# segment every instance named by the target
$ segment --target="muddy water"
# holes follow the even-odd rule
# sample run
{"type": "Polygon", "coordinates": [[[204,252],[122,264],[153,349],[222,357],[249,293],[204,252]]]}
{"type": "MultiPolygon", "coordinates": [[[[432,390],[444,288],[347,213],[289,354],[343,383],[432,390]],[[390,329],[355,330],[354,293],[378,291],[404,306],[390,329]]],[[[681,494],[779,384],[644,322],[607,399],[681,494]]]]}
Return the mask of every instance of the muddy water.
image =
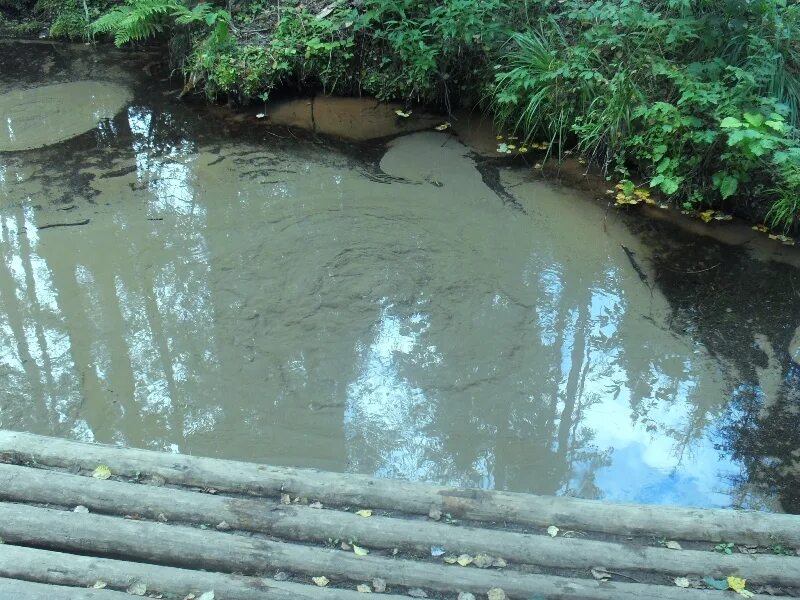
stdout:
{"type": "Polygon", "coordinates": [[[533,180],[529,169],[497,165],[476,156],[454,136],[429,131],[360,146],[218,118],[212,109],[175,102],[174,84],[142,73],[144,58],[38,45],[0,54],[0,93],[88,79],[127,86],[132,98],[116,116],[69,140],[34,150],[0,153],[0,426],[61,436],[207,455],[499,489],[656,503],[800,511],[800,370],[797,353],[800,319],[800,274],[795,268],[658,223],[619,214],[582,194],[533,180]]]}

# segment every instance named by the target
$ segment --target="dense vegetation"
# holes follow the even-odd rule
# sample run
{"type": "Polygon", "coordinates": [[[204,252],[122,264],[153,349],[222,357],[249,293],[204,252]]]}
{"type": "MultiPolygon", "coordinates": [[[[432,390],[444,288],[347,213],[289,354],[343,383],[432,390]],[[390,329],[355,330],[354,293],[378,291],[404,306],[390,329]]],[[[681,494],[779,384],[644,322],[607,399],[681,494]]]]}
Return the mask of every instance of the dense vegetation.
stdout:
{"type": "Polygon", "coordinates": [[[618,200],[623,203],[650,199],[636,184],[655,189],[664,198],[713,218],[712,208],[762,218],[785,233],[797,228],[800,217],[800,3],[796,0],[339,0],[320,3],[316,0],[247,0],[196,3],[192,0],[38,0],[33,13],[52,20],[52,33],[68,37],[111,35],[118,45],[168,35],[174,59],[186,73],[188,85],[215,97],[266,99],[275,88],[312,89],[341,94],[368,94],[381,98],[438,105],[448,110],[457,105],[479,103],[492,112],[503,131],[520,139],[503,150],[519,151],[536,140],[547,139],[548,157],[576,151],[620,183],[618,200]]]}

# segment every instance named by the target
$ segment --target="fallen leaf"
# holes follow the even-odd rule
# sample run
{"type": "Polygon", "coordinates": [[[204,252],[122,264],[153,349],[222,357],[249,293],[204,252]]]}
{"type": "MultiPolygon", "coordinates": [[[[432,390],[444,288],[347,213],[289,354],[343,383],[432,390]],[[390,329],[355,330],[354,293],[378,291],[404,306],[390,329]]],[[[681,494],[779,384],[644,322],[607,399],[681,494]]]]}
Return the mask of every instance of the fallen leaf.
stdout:
{"type": "Polygon", "coordinates": [[[754,554],[758,553],[758,548],[757,546],[743,545],[739,545],[741,546],[737,546],[737,547],[740,552],[740,553],[747,554],[754,554]]]}
{"type": "Polygon", "coordinates": [[[485,554],[479,554],[475,556],[473,563],[476,567],[481,569],[490,567],[492,564],[492,558],[485,554]]]}
{"type": "Polygon", "coordinates": [[[144,596],[148,590],[146,586],[143,582],[137,581],[130,585],[127,589],[127,593],[133,595],[140,596],[144,596]]]}
{"type": "Polygon", "coordinates": [[[355,555],[360,556],[365,556],[369,554],[369,550],[366,549],[353,544],[353,551],[355,555]]]}
{"type": "Polygon", "coordinates": [[[441,519],[442,515],[441,510],[435,507],[431,507],[428,514],[429,518],[433,520],[438,521],[441,519]]]}
{"type": "Polygon", "coordinates": [[[506,600],[507,598],[506,594],[503,589],[495,587],[488,590],[487,596],[489,600],[506,600]]]}
{"type": "Polygon", "coordinates": [[[504,568],[507,566],[507,562],[502,558],[498,557],[493,559],[491,567],[492,566],[498,568],[504,568]]]}
{"type": "Polygon", "coordinates": [[[456,562],[460,565],[464,567],[465,567],[472,563],[473,559],[470,555],[466,554],[462,554],[457,557],[456,562]]]}
{"type": "Polygon", "coordinates": [[[504,139],[502,135],[497,135],[496,138],[496,140],[501,141],[504,139]]]}
{"type": "Polygon", "coordinates": [[[603,567],[597,567],[590,569],[591,575],[597,580],[602,581],[606,581],[610,580],[611,576],[609,572],[603,567]]]}
{"type": "Polygon", "coordinates": [[[665,547],[669,549],[676,550],[682,550],[682,546],[676,541],[668,541],[665,543],[665,547]]]}
{"type": "Polygon", "coordinates": [[[734,576],[730,576],[726,580],[729,588],[734,591],[738,592],[746,588],[746,579],[734,576]]]}
{"type": "Polygon", "coordinates": [[[201,594],[197,599],[198,600],[215,600],[215,593],[212,589],[212,591],[208,591],[201,594]]]}
{"type": "Polygon", "coordinates": [[[555,537],[557,536],[559,532],[559,528],[553,525],[552,525],[547,528],[547,532],[551,537],[555,537]]]}
{"type": "Polygon", "coordinates": [[[497,152],[499,153],[506,154],[510,154],[511,150],[509,149],[509,145],[505,143],[500,143],[497,148],[497,152]]]}
{"type": "Polygon", "coordinates": [[[431,556],[436,557],[443,556],[446,552],[445,548],[441,546],[431,546],[431,556]]]}
{"type": "Polygon", "coordinates": [[[92,477],[93,477],[99,480],[106,480],[110,478],[112,474],[110,468],[106,465],[100,465],[97,466],[93,472],[92,477]]]}
{"type": "Polygon", "coordinates": [[[321,509],[323,508],[323,504],[321,502],[317,501],[313,502],[314,503],[309,504],[309,508],[316,509],[321,509]]]}
{"type": "Polygon", "coordinates": [[[675,585],[682,588],[688,588],[690,584],[689,578],[685,577],[678,577],[674,579],[674,581],[675,585]]]}
{"type": "Polygon", "coordinates": [[[440,131],[444,131],[448,129],[451,125],[449,122],[446,122],[434,127],[435,130],[440,131]]]}
{"type": "Polygon", "coordinates": [[[82,505],[77,505],[73,510],[74,514],[75,513],[85,514],[90,512],[88,508],[87,507],[82,505]]]}
{"type": "Polygon", "coordinates": [[[349,544],[345,542],[341,542],[340,546],[342,550],[346,551],[350,551],[352,548],[353,547],[349,544]]]}
{"type": "Polygon", "coordinates": [[[357,592],[364,593],[372,593],[372,589],[367,585],[365,584],[358,584],[356,588],[357,592]]]}
{"type": "Polygon", "coordinates": [[[475,596],[471,593],[465,592],[459,592],[458,597],[457,595],[457,600],[476,600],[475,596]]]}
{"type": "Polygon", "coordinates": [[[763,233],[767,233],[769,230],[768,226],[764,224],[759,224],[752,227],[753,230],[759,232],[763,233]]]}
{"type": "Polygon", "coordinates": [[[290,505],[291,503],[291,498],[289,494],[287,493],[282,493],[281,496],[281,503],[285,505],[290,505]]]}
{"type": "Polygon", "coordinates": [[[97,580],[91,587],[94,589],[103,589],[107,587],[107,582],[101,580],[97,580]]]}
{"type": "Polygon", "coordinates": [[[703,582],[710,587],[718,590],[723,591],[728,589],[728,584],[727,580],[718,580],[708,576],[703,577],[703,582]]]}
{"type": "Polygon", "coordinates": [[[403,118],[407,118],[411,116],[412,112],[411,110],[407,111],[403,111],[398,109],[394,111],[396,115],[403,118]]]}
{"type": "Polygon", "coordinates": [[[364,509],[357,511],[355,514],[361,517],[367,518],[372,516],[372,510],[368,509],[364,509]]]}
{"type": "Polygon", "coordinates": [[[316,14],[315,18],[319,20],[319,19],[323,19],[331,14],[336,6],[336,2],[324,7],[324,8],[316,14]]]}
{"type": "Polygon", "coordinates": [[[386,591],[387,584],[385,580],[381,578],[374,578],[372,581],[372,586],[375,592],[382,593],[386,591]]]}
{"type": "Polygon", "coordinates": [[[699,214],[700,218],[706,223],[710,222],[713,219],[715,212],[714,210],[707,210],[700,213],[699,214]]]}
{"type": "Polygon", "coordinates": [[[231,529],[231,527],[225,520],[222,521],[216,525],[216,529],[220,531],[227,531],[231,529]]]}
{"type": "Polygon", "coordinates": [[[448,564],[455,564],[458,558],[450,556],[445,556],[443,560],[448,564]]]}
{"type": "Polygon", "coordinates": [[[423,590],[419,588],[414,588],[410,590],[409,589],[408,594],[409,596],[417,598],[427,598],[427,593],[423,590]]]}
{"type": "Polygon", "coordinates": [[[257,113],[256,116],[257,119],[262,119],[266,117],[266,114],[262,112],[261,113],[257,113]]]}
{"type": "Polygon", "coordinates": [[[325,587],[329,584],[329,580],[327,577],[323,576],[320,576],[316,577],[312,577],[312,579],[313,583],[319,587],[325,587]]]}

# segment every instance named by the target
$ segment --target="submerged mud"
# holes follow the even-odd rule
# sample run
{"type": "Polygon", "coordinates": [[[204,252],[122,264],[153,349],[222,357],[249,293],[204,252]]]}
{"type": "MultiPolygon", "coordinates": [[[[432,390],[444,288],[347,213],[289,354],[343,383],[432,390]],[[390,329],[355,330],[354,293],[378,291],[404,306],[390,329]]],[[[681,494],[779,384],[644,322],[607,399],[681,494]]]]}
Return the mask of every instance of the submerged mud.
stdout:
{"type": "MultiPolygon", "coordinates": [[[[470,149],[448,133],[421,132],[367,148],[208,117],[209,111],[172,102],[168,81],[160,88],[140,85],[122,113],[72,140],[40,150],[0,155],[0,427],[198,454],[503,489],[657,503],[799,511],[800,368],[792,351],[800,318],[800,271],[736,247],[682,233],[668,223],[629,219],[578,192],[536,181],[529,170],[480,163],[470,149]]],[[[62,57],[58,64],[60,80],[83,74],[62,57]]],[[[9,92],[17,84],[8,69],[0,71],[0,91],[9,92]]],[[[30,59],[50,61],[49,49],[30,59]]]]}
{"type": "Polygon", "coordinates": [[[111,118],[127,104],[131,93],[124,87],[113,83],[97,81],[75,81],[10,91],[0,95],[0,113],[2,120],[0,131],[0,152],[33,149],[63,141],[95,128],[99,122],[111,118]]]}

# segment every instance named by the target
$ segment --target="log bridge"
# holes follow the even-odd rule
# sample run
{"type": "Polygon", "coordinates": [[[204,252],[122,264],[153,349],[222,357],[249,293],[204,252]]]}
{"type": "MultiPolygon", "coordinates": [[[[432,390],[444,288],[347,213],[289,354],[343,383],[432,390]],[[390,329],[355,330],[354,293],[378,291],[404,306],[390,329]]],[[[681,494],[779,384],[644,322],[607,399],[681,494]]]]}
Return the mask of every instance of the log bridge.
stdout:
{"type": "Polygon", "coordinates": [[[674,507],[623,505],[572,498],[441,487],[425,484],[91,444],[0,430],[0,597],[4,600],[110,600],[142,597],[208,600],[362,600],[365,592],[391,600],[414,598],[448,599],[721,600],[743,596],[797,598],[800,590],[800,516],[729,510],[702,510],[674,507]]]}

